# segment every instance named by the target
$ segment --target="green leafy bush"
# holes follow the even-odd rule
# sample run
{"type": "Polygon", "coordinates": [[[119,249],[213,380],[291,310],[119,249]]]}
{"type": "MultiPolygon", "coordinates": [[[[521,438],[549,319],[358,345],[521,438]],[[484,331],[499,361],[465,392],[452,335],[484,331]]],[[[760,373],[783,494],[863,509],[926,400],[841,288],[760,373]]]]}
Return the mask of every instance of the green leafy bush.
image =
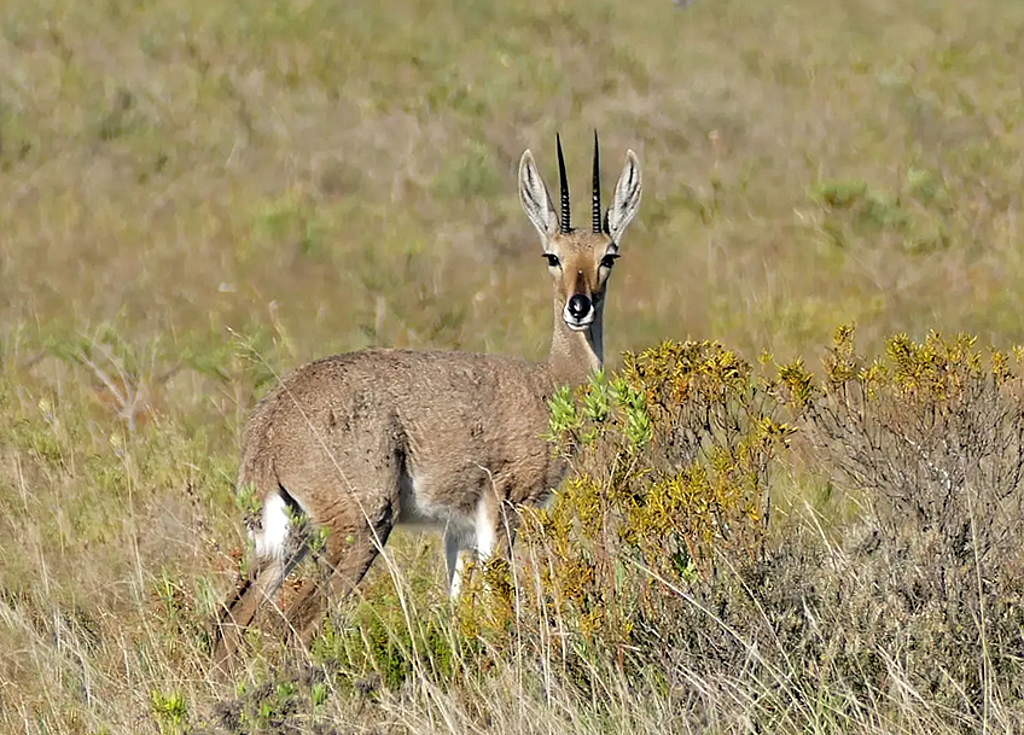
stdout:
{"type": "Polygon", "coordinates": [[[852,328],[841,328],[818,376],[795,362],[766,377],[717,343],[667,343],[626,359],[620,375],[600,376],[575,393],[563,392],[553,399],[551,437],[573,468],[553,508],[526,513],[517,565],[488,568],[489,593],[481,590],[462,616],[494,652],[530,649],[559,666],[564,676],[592,694],[601,671],[656,678],[693,701],[740,686],[756,700],[754,720],[771,731],[822,716],[867,717],[869,713],[905,711],[927,701],[929,717],[944,712],[937,722],[969,728],[984,720],[994,701],[1020,702],[1024,635],[1024,557],[1019,544],[1023,416],[1017,358],[1000,352],[983,353],[971,337],[931,335],[920,344],[902,335],[889,339],[884,357],[869,362],[855,357],[852,328]],[[769,500],[800,466],[835,489],[835,527],[823,532],[815,516],[771,516],[769,500]],[[816,700],[822,690],[830,692],[828,704],[816,700]]]}
{"type": "Polygon", "coordinates": [[[764,561],[769,511],[767,493],[778,455],[792,430],[778,420],[779,407],[751,366],[715,342],[666,343],[641,353],[627,355],[623,369],[613,379],[600,374],[577,392],[563,391],[552,400],[551,439],[573,468],[552,508],[525,512],[519,556],[523,561],[522,582],[514,587],[496,585],[493,566],[485,576],[490,592],[485,614],[478,613],[479,601],[467,615],[484,619],[478,629],[493,642],[504,646],[504,634],[523,641],[524,624],[538,636],[534,643],[551,652],[544,642],[553,638],[562,641],[556,658],[581,673],[590,661],[612,655],[621,669],[638,670],[661,655],[656,641],[687,633],[674,624],[686,603],[677,591],[716,584],[722,569],[764,561]]]}

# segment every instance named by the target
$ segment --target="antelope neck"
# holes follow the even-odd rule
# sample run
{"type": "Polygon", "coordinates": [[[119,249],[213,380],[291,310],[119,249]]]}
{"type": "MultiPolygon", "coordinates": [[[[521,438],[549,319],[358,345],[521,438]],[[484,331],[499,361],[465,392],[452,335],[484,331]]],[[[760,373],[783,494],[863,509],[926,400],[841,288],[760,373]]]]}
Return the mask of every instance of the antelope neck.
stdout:
{"type": "Polygon", "coordinates": [[[552,378],[557,385],[577,386],[586,383],[591,373],[603,366],[603,303],[594,304],[595,315],[593,320],[586,330],[574,331],[567,326],[562,317],[563,305],[556,300],[554,308],[554,328],[551,346],[547,362],[552,378]]]}

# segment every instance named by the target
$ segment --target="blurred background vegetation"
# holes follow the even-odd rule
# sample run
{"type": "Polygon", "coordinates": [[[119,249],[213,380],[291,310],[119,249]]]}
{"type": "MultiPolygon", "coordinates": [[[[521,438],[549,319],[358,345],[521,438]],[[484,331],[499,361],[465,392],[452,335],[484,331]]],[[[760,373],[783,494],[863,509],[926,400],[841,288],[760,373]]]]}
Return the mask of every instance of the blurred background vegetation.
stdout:
{"type": "MultiPolygon", "coordinates": [[[[1020,215],[1024,177],[1024,124],[1020,64],[1024,54],[1024,4],[1009,0],[801,0],[591,1],[391,0],[372,3],[302,0],[7,0],[0,4],[0,622],[0,729],[31,732],[172,732],[226,686],[205,678],[199,623],[228,585],[242,535],[231,497],[240,422],[275,373],[317,356],[374,345],[490,351],[540,358],[547,350],[551,315],[546,270],[516,194],[515,169],[523,149],[531,147],[550,185],[555,183],[554,133],[562,134],[578,211],[586,209],[591,130],[602,134],[606,196],[628,147],[641,157],[646,191],[611,287],[605,328],[608,363],[664,339],[717,339],[751,362],[764,352],[817,369],[836,325],[856,322],[859,349],[874,355],[896,331],[922,340],[930,329],[976,333],[982,346],[1020,341],[1024,266],[1020,215]]],[[[439,557],[418,537],[395,543],[395,551],[443,597],[439,557]]],[[[429,696],[400,711],[422,731],[446,731],[429,696]]],[[[652,721],[615,720],[625,733],[657,723],[652,721]]],[[[523,723],[509,703],[508,728],[523,723]]]]}
{"type": "Polygon", "coordinates": [[[643,207],[610,296],[609,353],[669,337],[715,337],[746,352],[813,353],[840,321],[856,320],[870,348],[892,331],[950,327],[998,340],[1018,336],[1022,275],[1019,215],[1023,175],[1020,76],[1024,6],[997,1],[696,2],[681,10],[670,2],[428,2],[338,3],[325,0],[136,2],[9,1],[0,15],[0,227],[3,234],[2,326],[5,333],[71,330],[110,321],[134,341],[172,335],[177,347],[218,348],[226,330],[267,329],[291,341],[284,363],[371,344],[453,347],[540,356],[549,332],[548,294],[534,236],[517,202],[514,171],[523,148],[533,149],[553,186],[555,131],[562,131],[579,206],[585,201],[591,128],[603,134],[607,186],[629,146],[639,152],[646,180],[643,207]]]}

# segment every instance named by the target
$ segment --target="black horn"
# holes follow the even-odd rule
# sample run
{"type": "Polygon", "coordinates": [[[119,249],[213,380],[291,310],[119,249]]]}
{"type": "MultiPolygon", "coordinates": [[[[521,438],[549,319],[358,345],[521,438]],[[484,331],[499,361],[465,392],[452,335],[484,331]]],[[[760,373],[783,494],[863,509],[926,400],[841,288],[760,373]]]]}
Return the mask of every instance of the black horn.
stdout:
{"type": "Polygon", "coordinates": [[[593,232],[599,234],[603,232],[601,213],[601,187],[600,174],[599,147],[597,131],[595,129],[594,137],[593,172],[592,187],[592,220],[593,232]]]}
{"type": "Polygon", "coordinates": [[[556,133],[557,150],[559,169],[561,196],[561,210],[560,233],[566,233],[571,232],[570,196],[563,154],[560,140],[560,136],[556,133]]]}

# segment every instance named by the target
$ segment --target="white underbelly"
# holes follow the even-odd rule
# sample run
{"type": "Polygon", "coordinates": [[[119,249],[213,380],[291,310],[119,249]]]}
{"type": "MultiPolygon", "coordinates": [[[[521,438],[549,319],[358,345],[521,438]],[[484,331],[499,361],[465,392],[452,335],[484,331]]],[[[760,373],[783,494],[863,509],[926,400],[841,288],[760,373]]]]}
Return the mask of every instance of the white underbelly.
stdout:
{"type": "Polygon", "coordinates": [[[452,505],[434,500],[421,482],[411,478],[401,482],[397,523],[403,525],[433,529],[460,534],[473,531],[477,522],[472,513],[467,513],[452,505]]]}

